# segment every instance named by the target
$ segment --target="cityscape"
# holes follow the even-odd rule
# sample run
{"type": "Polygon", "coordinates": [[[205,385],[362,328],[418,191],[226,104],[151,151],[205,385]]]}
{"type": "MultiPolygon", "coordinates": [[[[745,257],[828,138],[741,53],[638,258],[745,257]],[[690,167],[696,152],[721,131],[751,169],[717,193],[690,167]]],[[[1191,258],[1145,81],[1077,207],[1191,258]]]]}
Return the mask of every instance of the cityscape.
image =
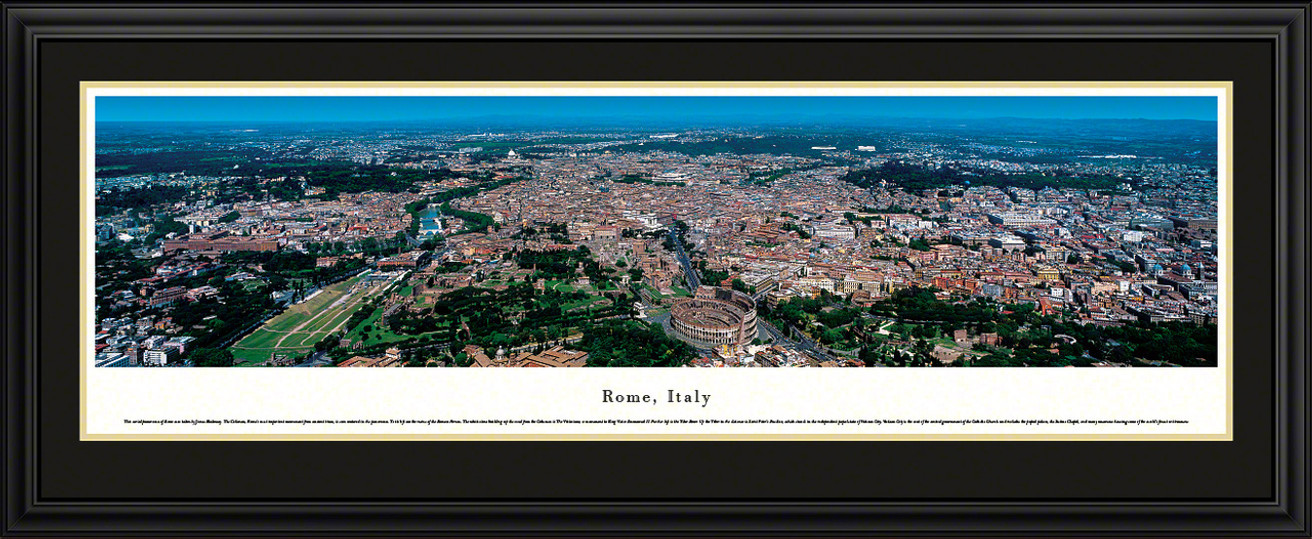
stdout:
{"type": "Polygon", "coordinates": [[[1220,237],[1216,97],[464,97],[283,97],[98,97],[95,129],[94,366],[105,367],[1217,367],[1220,237]]]}

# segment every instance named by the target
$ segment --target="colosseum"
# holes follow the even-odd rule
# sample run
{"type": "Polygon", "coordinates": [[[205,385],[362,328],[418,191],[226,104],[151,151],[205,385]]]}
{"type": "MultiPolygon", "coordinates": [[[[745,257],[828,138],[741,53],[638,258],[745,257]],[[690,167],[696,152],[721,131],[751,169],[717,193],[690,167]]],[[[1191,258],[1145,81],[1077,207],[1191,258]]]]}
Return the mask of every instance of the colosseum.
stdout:
{"type": "Polygon", "coordinates": [[[756,302],[748,295],[730,289],[702,286],[697,289],[694,297],[678,302],[671,310],[670,326],[677,337],[696,346],[747,345],[757,336],[756,302]]]}

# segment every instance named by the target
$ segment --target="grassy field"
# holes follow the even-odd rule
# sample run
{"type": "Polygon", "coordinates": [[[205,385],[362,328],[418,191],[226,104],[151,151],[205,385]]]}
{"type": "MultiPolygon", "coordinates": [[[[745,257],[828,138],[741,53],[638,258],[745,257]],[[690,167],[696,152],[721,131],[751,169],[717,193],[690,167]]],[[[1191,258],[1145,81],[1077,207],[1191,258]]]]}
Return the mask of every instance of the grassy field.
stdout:
{"type": "Polygon", "coordinates": [[[232,352],[239,364],[257,364],[267,360],[275,353],[302,354],[312,349],[314,344],[330,334],[339,330],[364,301],[380,291],[383,287],[377,284],[352,291],[362,280],[363,276],[357,276],[346,281],[329,286],[311,298],[290,308],[267,322],[261,327],[231,347],[232,352]]]}
{"type": "Polygon", "coordinates": [[[544,286],[547,289],[554,290],[565,293],[572,292],[576,289],[572,285],[568,285],[566,281],[558,280],[548,280],[544,286]]]}
{"type": "Polygon", "coordinates": [[[641,283],[637,286],[650,292],[654,298],[660,299],[672,297],[688,297],[692,296],[691,292],[685,289],[675,286],[671,286],[672,294],[667,295],[661,294],[660,291],[648,284],[644,283],[641,283]]]}

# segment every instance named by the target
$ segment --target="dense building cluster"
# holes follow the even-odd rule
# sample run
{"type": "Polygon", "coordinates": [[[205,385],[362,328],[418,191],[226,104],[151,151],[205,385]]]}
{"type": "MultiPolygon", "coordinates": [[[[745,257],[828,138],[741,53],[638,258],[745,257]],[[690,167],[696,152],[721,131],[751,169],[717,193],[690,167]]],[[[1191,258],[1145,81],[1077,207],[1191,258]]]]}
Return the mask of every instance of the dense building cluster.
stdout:
{"type": "Polygon", "coordinates": [[[870,366],[870,349],[912,354],[946,365],[981,360],[991,352],[1027,347],[1102,365],[1131,363],[1049,334],[1036,344],[1044,320],[1100,327],[1172,323],[1213,326],[1219,317],[1218,185],[1214,159],[1198,152],[1149,155],[1128,142],[1092,147],[893,131],[840,140],[740,129],[675,132],[443,134],[324,140],[275,137],[262,142],[270,157],[331,163],[304,171],[185,173],[110,175],[98,181],[97,243],[98,250],[97,365],[111,366],[194,364],[188,345],[200,335],[205,346],[259,349],[269,364],[315,363],[373,367],[430,365],[573,367],[603,360],[577,347],[600,341],[590,330],[602,322],[632,321],[658,329],[695,347],[693,366],[870,366]],[[990,325],[912,319],[886,308],[904,292],[920,290],[945,305],[984,310],[997,319],[1019,310],[1036,314],[1002,335],[990,325]],[[320,307],[335,316],[320,332],[313,318],[276,331],[308,333],[304,339],[250,338],[317,294],[338,299],[320,307]],[[483,290],[505,305],[492,312],[454,301],[463,290],[483,290]],[[238,298],[260,311],[237,322],[221,306],[238,298]],[[353,292],[373,270],[392,277],[362,295],[353,292]],[[215,327],[231,332],[229,339],[203,339],[215,327]],[[909,324],[932,324],[937,329],[911,331],[909,324]],[[811,311],[780,315],[802,303],[811,311]],[[186,315],[203,306],[209,318],[186,315]]]}

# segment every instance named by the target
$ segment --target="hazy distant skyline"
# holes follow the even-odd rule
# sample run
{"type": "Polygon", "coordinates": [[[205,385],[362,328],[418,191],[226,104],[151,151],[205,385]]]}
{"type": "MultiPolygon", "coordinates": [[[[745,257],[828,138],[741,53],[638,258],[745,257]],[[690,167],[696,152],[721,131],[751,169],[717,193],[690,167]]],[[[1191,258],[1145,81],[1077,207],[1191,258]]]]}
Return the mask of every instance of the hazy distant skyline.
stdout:
{"type": "Polygon", "coordinates": [[[415,121],[477,122],[495,119],[500,122],[567,125],[572,122],[622,124],[701,124],[846,122],[887,118],[965,119],[1010,118],[1079,120],[1083,119],[1216,120],[1217,97],[1032,96],[830,97],[607,96],[457,97],[368,96],[352,97],[303,96],[266,97],[262,96],[187,97],[103,96],[96,98],[96,122],[382,122],[415,121]]]}

